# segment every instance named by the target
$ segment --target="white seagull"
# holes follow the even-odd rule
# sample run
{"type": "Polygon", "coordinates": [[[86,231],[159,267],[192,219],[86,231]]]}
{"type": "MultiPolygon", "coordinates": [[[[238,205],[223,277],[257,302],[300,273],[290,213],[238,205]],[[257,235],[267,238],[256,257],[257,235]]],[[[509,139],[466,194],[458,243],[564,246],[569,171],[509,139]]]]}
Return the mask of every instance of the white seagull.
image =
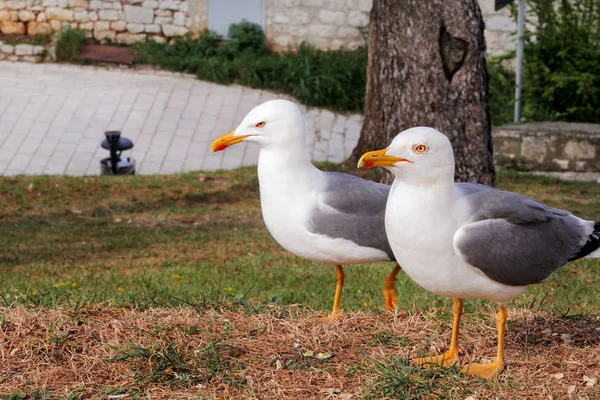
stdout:
{"type": "Polygon", "coordinates": [[[385,220],[386,232],[396,258],[410,278],[427,290],[440,295],[454,298],[454,318],[450,348],[445,354],[412,360],[419,365],[439,364],[447,367],[458,362],[458,341],[459,323],[462,312],[462,299],[477,298],[497,302],[499,306],[497,316],[498,342],[497,359],[491,364],[468,364],[461,371],[490,379],[504,367],[504,337],[507,314],[504,304],[522,294],[529,285],[545,281],[561,266],[589,254],[600,246],[600,224],[579,218],[565,211],[549,207],[540,202],[522,195],[472,183],[454,183],[454,155],[450,142],[446,136],[432,128],[418,127],[401,132],[386,149],[364,153],[357,166],[368,168],[379,166],[386,168],[395,175],[387,205],[385,220]]]}
{"type": "MultiPolygon", "coordinates": [[[[338,317],[345,274],[342,265],[390,261],[395,260],[385,234],[384,222],[385,208],[390,186],[381,184],[343,173],[321,171],[312,164],[307,150],[305,122],[301,112],[295,103],[285,100],[271,100],[252,109],[237,128],[212,142],[212,151],[219,151],[242,141],[257,143],[260,147],[258,162],[258,175],[263,219],[273,238],[286,250],[296,255],[313,261],[334,264],[336,268],[336,290],[331,319],[338,317]],[[365,192],[372,193],[365,197],[365,192]]],[[[384,291],[387,309],[393,309],[396,305],[395,278],[400,268],[398,264],[384,282],[384,291]]]]}

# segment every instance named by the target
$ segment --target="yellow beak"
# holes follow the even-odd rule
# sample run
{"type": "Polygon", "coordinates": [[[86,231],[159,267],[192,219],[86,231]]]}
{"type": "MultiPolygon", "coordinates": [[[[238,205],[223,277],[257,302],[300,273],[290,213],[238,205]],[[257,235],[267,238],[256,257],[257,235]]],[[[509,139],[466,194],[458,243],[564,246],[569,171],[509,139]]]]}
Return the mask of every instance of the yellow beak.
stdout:
{"type": "Polygon", "coordinates": [[[230,146],[241,142],[248,137],[254,135],[246,135],[234,136],[236,130],[232,130],[232,131],[218,138],[213,142],[211,147],[213,152],[221,151],[230,146]]]}
{"type": "Polygon", "coordinates": [[[408,162],[412,163],[410,160],[402,158],[389,155],[386,155],[388,148],[385,149],[368,152],[362,155],[358,163],[358,168],[362,167],[368,169],[379,166],[381,167],[392,166],[399,162],[408,162]]]}

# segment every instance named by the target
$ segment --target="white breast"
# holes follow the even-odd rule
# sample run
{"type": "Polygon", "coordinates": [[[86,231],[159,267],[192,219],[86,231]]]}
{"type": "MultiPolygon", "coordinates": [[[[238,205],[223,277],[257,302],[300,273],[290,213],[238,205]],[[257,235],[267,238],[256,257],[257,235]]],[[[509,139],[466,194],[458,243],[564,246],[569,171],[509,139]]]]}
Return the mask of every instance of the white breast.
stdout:
{"type": "Polygon", "coordinates": [[[428,189],[416,190],[412,187],[404,187],[396,181],[392,187],[387,205],[385,222],[387,235],[396,259],[406,273],[418,284],[427,290],[442,296],[461,298],[478,298],[492,300],[498,302],[505,302],[518,296],[524,292],[527,287],[514,287],[501,284],[490,279],[478,269],[464,262],[456,253],[453,246],[454,234],[464,221],[466,211],[450,196],[443,196],[428,189]],[[403,191],[411,194],[402,195],[403,191]]]}
{"type": "Polygon", "coordinates": [[[332,264],[354,264],[383,261],[388,261],[388,255],[381,250],[359,246],[352,241],[315,234],[309,231],[310,212],[315,208],[319,198],[319,191],[324,185],[323,173],[310,164],[293,163],[288,159],[282,159],[278,154],[262,149],[259,158],[258,168],[262,214],[266,225],[273,238],[286,250],[298,256],[314,261],[332,264]]]}

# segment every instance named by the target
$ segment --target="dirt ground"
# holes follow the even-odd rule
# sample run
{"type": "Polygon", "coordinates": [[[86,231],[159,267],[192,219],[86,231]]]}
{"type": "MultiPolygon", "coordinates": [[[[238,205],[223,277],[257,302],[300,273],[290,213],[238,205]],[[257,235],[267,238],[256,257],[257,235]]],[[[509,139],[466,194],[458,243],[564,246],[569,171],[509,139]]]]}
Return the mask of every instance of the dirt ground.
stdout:
{"type": "MultiPolygon", "coordinates": [[[[324,321],[293,307],[271,307],[255,312],[226,309],[201,309],[192,307],[128,310],[99,306],[75,310],[0,308],[0,394],[8,398],[53,398],[257,399],[453,398],[460,399],[600,399],[600,320],[592,318],[559,318],[550,314],[510,309],[506,346],[507,368],[492,382],[460,375],[457,369],[428,371],[409,365],[408,358],[446,350],[450,334],[450,316],[448,310],[432,310],[425,313],[386,313],[382,314],[346,313],[335,322],[324,321]]],[[[494,357],[496,344],[493,308],[463,317],[460,341],[463,363],[494,357]]]]}

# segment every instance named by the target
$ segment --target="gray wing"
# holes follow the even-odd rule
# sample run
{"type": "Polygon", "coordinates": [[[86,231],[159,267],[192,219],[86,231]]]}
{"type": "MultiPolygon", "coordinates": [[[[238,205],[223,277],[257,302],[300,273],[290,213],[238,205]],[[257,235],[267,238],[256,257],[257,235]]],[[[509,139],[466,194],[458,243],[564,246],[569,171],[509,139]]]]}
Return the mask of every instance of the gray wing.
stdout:
{"type": "Polygon", "coordinates": [[[501,191],[481,185],[467,184],[457,184],[457,188],[474,212],[472,222],[458,229],[454,237],[454,248],[462,259],[471,265],[478,268],[490,278],[505,285],[518,286],[538,283],[547,279],[560,267],[568,263],[569,259],[582,248],[593,229],[593,222],[584,221],[563,210],[552,208],[540,202],[519,194],[501,191]]]}
{"type": "Polygon", "coordinates": [[[363,179],[352,175],[334,172],[325,172],[326,186],[320,199],[320,203],[312,211],[309,226],[311,232],[337,238],[347,239],[361,246],[375,248],[383,251],[389,256],[390,260],[395,260],[385,232],[385,209],[389,192],[390,186],[363,179]]]}

